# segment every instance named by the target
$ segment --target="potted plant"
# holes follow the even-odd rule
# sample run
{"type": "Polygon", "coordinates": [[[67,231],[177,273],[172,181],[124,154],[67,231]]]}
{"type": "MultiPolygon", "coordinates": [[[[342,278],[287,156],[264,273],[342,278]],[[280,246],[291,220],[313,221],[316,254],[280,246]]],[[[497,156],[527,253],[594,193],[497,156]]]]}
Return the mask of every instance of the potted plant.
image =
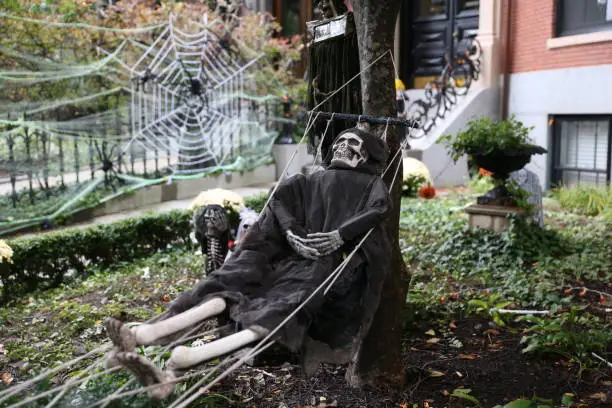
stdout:
{"type": "Polygon", "coordinates": [[[533,127],[527,127],[513,115],[507,120],[493,121],[487,117],[469,122],[467,129],[459,133],[455,137],[448,135],[441,137],[437,142],[447,146],[450,150],[452,159],[456,162],[462,155],[467,155],[469,165],[478,168],[485,169],[491,173],[495,187],[477,200],[478,204],[516,206],[517,202],[507,187],[507,180],[510,174],[524,167],[531,159],[531,155],[547,153],[547,150],[540,146],[534,144],[529,134],[533,127]]]}

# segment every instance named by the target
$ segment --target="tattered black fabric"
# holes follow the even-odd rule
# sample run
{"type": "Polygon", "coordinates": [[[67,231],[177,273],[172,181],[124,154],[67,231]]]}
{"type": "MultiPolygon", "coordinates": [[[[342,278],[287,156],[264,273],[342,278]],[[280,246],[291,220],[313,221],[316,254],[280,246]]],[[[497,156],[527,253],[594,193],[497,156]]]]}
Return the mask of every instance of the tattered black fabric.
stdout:
{"type": "MultiPolygon", "coordinates": [[[[311,110],[321,103],[333,92],[338,89],[338,93],[325,102],[316,110],[327,112],[337,112],[357,114],[362,114],[361,84],[359,80],[348,81],[360,73],[360,68],[358,44],[353,13],[347,13],[347,31],[346,35],[326,40],[322,42],[312,44],[308,49],[308,66],[307,70],[308,80],[308,90],[307,109],[311,110]],[[345,84],[344,88],[340,89],[345,84]]],[[[310,151],[314,152],[320,146],[324,158],[330,152],[333,138],[325,138],[321,144],[325,132],[334,135],[353,126],[354,122],[350,121],[334,119],[328,128],[328,119],[317,118],[313,113],[313,125],[309,133],[310,151]]]]}
{"type": "Polygon", "coordinates": [[[220,296],[228,301],[230,318],[245,327],[259,326],[272,330],[301,304],[338,266],[363,236],[374,226],[374,231],[352,259],[328,295],[324,296],[322,291],[311,300],[304,309],[283,326],[276,339],[294,351],[301,350],[307,335],[334,348],[344,346],[354,340],[356,335],[364,336],[377,308],[390,257],[388,241],[382,224],[391,207],[387,187],[379,177],[370,173],[344,169],[330,169],[306,176],[298,175],[290,178],[281,184],[270,204],[258,221],[252,226],[232,258],[219,269],[204,279],[192,290],[181,295],[171,306],[171,314],[180,313],[212,297],[220,296]],[[294,252],[285,239],[285,231],[290,230],[303,236],[312,232],[328,232],[338,229],[346,245],[341,250],[315,260],[306,259],[294,252]]]}

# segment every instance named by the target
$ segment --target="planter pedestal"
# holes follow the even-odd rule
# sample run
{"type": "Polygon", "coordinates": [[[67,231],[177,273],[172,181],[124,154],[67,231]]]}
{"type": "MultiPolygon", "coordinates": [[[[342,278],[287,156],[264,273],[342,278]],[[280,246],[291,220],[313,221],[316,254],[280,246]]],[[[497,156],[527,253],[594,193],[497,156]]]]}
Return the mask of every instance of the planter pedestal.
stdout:
{"type": "Polygon", "coordinates": [[[507,215],[512,214],[523,213],[522,209],[515,207],[508,207],[485,205],[476,205],[478,204],[469,206],[465,210],[469,217],[469,228],[479,228],[488,229],[498,233],[506,231],[509,225],[507,215]]]}

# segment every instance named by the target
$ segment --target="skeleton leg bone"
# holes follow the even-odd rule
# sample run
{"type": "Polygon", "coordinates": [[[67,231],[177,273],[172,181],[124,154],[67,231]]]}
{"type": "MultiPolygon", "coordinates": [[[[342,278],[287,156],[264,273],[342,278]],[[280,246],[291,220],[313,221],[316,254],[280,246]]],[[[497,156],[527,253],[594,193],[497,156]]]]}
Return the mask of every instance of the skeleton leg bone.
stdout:
{"type": "Polygon", "coordinates": [[[260,339],[268,333],[264,328],[254,327],[212,342],[200,347],[192,348],[181,346],[175,348],[167,365],[167,370],[163,371],[148,360],[134,352],[116,352],[113,357],[120,365],[128,369],[146,386],[158,385],[149,390],[149,395],[156,399],[166,399],[174,389],[175,372],[201,363],[242,348],[250,343],[260,339]]]}
{"type": "Polygon", "coordinates": [[[134,352],[136,345],[150,345],[163,338],[190,327],[197,323],[219,314],[225,310],[226,306],[225,300],[221,298],[214,298],[185,312],[161,321],[151,324],[144,324],[131,329],[118,320],[111,318],[107,319],[106,324],[107,332],[114,345],[113,349],[107,354],[106,363],[107,368],[112,368],[123,364],[118,360],[117,354],[121,352],[134,352]]]}
{"type": "Polygon", "coordinates": [[[151,324],[142,324],[131,329],[124,325],[116,319],[109,319],[106,325],[109,336],[115,345],[122,351],[130,352],[134,351],[136,345],[151,345],[160,339],[190,327],[197,323],[222,313],[226,307],[226,303],[224,299],[220,298],[214,298],[204,303],[177,315],[161,321],[151,324]]]}
{"type": "Polygon", "coordinates": [[[191,347],[179,346],[175,348],[169,361],[169,367],[180,369],[187,368],[242,348],[249,344],[264,337],[267,333],[264,328],[250,328],[212,342],[199,347],[191,347]]]}

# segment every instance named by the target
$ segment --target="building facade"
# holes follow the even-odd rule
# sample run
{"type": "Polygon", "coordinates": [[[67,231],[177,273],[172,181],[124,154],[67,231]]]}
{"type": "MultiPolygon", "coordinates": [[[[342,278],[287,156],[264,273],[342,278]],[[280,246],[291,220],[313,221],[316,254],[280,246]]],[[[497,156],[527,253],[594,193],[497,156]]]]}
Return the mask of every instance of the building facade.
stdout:
{"type": "Polygon", "coordinates": [[[610,184],[612,160],[612,0],[407,0],[403,4],[398,23],[395,53],[401,63],[401,76],[413,99],[423,98],[421,88],[440,75],[446,63],[444,56],[454,55],[460,43],[466,39],[477,38],[482,47],[481,62],[481,76],[478,83],[428,135],[414,144],[412,154],[422,158],[431,169],[442,171],[437,185],[460,184],[466,175],[465,163],[447,166],[448,156],[435,142],[442,134],[452,134],[466,125],[469,120],[484,116],[503,118],[513,115],[528,126],[533,126],[532,135],[536,143],[548,149],[548,154],[534,157],[528,167],[538,175],[545,188],[560,184],[572,185],[577,183],[610,184]]]}
{"type": "MultiPolygon", "coordinates": [[[[462,50],[462,45],[475,37],[481,46],[479,78],[466,95],[459,96],[455,104],[436,121],[435,127],[411,144],[409,155],[422,159],[436,178],[435,185],[442,186],[464,184],[467,180],[467,165],[465,161],[453,162],[443,147],[435,143],[440,136],[455,133],[463,129],[469,121],[480,117],[505,118],[512,115],[533,129],[532,134],[535,142],[548,150],[548,154],[535,156],[527,168],[537,173],[545,189],[560,184],[572,185],[578,183],[610,184],[612,168],[612,0],[403,0],[396,29],[395,58],[399,67],[400,77],[408,89],[407,107],[415,101],[432,102],[424,93],[427,84],[439,79],[449,60],[462,50]]],[[[283,26],[287,36],[305,32],[305,22],[312,18],[312,0],[250,0],[251,8],[273,13],[283,26]]]]}
{"type": "Polygon", "coordinates": [[[547,148],[550,153],[544,157],[535,157],[531,166],[545,182],[546,187],[562,184],[572,185],[582,181],[601,185],[610,183],[612,156],[612,0],[512,0],[509,11],[510,33],[508,72],[508,113],[513,114],[527,125],[534,126],[533,135],[537,143],[547,148]]]}

